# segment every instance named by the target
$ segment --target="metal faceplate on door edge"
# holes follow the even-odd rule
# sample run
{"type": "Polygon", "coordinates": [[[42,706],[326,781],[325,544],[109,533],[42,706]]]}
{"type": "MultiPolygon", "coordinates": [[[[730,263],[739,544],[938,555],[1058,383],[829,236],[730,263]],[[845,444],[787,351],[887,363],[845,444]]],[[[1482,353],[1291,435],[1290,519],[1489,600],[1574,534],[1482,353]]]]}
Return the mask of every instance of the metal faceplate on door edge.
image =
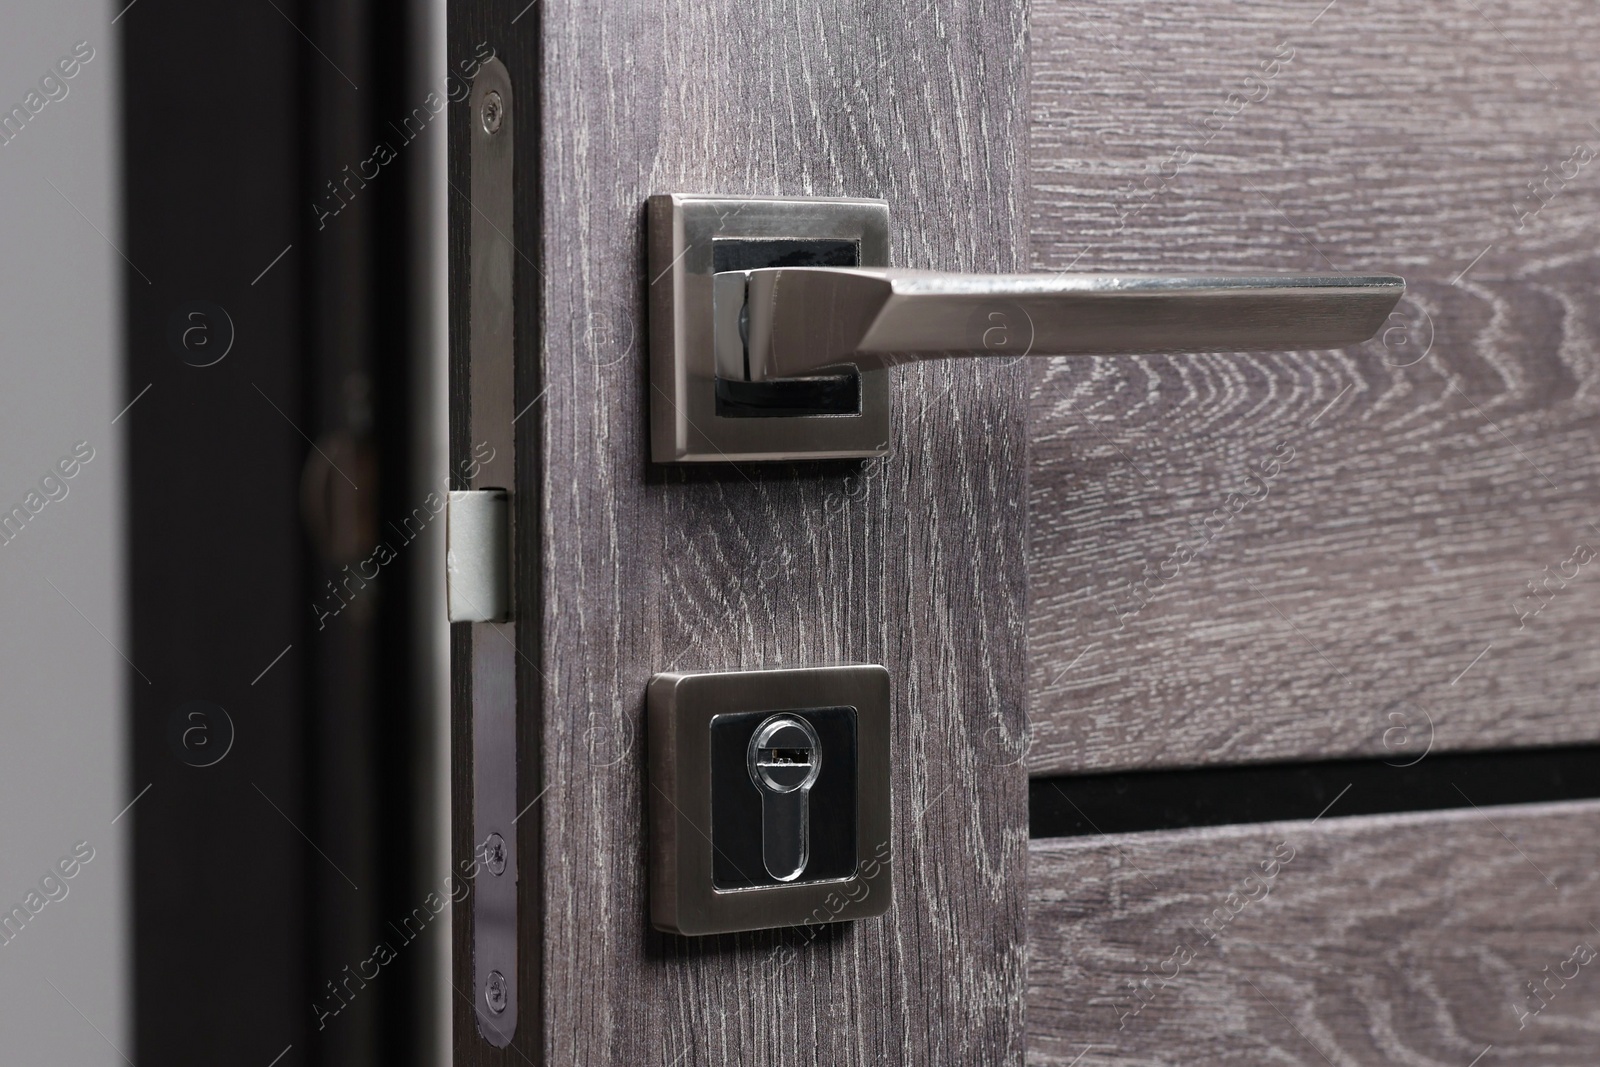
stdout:
{"type": "MultiPolygon", "coordinates": [[[[845,253],[852,262],[830,261],[834,266],[888,267],[889,209],[885,200],[837,198],[749,198],[670,194],[650,197],[648,208],[652,458],[657,463],[775,461],[886,456],[890,445],[890,396],[887,370],[869,370],[841,377],[776,382],[748,404],[726,395],[731,382],[717,374],[717,298],[714,275],[733,269],[801,265],[808,255],[845,253]],[[818,394],[833,398],[820,408],[814,403],[818,394]]],[[[736,344],[739,308],[722,308],[724,350],[732,332],[736,344]]]]}
{"type": "Polygon", "coordinates": [[[499,595],[473,590],[481,601],[504,600],[469,610],[471,659],[471,706],[474,857],[481,865],[472,896],[473,1002],[480,1035],[494,1047],[507,1048],[516,1032],[518,1017],[517,814],[518,788],[516,679],[516,622],[508,586],[515,549],[514,508],[507,490],[514,487],[514,253],[509,235],[514,232],[513,132],[516,115],[508,71],[498,59],[489,59],[477,74],[469,100],[471,221],[469,312],[470,441],[488,444],[503,461],[493,474],[481,470],[465,489],[498,498],[498,503],[480,499],[478,505],[494,512],[501,557],[487,567],[499,595]]]}

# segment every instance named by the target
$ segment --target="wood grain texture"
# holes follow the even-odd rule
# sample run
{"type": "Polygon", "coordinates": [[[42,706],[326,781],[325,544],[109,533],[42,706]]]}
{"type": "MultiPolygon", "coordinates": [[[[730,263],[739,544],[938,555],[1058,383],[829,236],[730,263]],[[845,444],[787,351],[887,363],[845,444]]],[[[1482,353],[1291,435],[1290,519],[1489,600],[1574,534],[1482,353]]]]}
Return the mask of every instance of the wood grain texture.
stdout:
{"type": "Polygon", "coordinates": [[[1600,672],[1588,635],[1600,618],[1600,572],[1569,562],[1539,615],[1520,620],[1529,581],[1560,572],[1580,544],[1600,550],[1600,421],[1596,229],[1600,222],[1600,130],[1595,125],[1600,8],[1577,0],[1442,0],[1418,4],[1187,0],[1159,5],[1090,0],[1037,0],[1032,12],[1031,255],[1034,269],[1391,269],[1412,287],[1382,339],[1339,352],[1035,361],[1030,482],[1030,771],[1036,773],[1328,756],[1529,745],[1600,738],[1590,703],[1600,672]],[[1284,443],[1295,455],[1264,487],[1249,469],[1284,443]],[[1567,174],[1544,189],[1538,215],[1518,221],[1528,181],[1567,174]]]}
{"type": "Polygon", "coordinates": [[[1599,952],[1600,803],[1585,802],[1103,837],[1032,841],[1030,849],[1029,1063],[1100,1067],[1112,1065],[1405,1064],[1460,1067],[1470,1064],[1589,1065],[1600,1046],[1600,958],[1570,960],[1580,944],[1599,952]],[[1264,879],[1262,863],[1291,856],[1264,879]],[[1527,985],[1547,981],[1537,998],[1527,985]]]}
{"type": "MultiPolygon", "coordinates": [[[[501,50],[516,85],[538,85],[543,140],[518,138],[541,154],[518,158],[519,207],[542,201],[539,215],[518,214],[518,246],[539,264],[519,263],[520,306],[542,316],[528,332],[519,317],[519,407],[540,398],[519,423],[519,465],[539,471],[539,511],[521,551],[542,561],[527,677],[535,696],[524,704],[526,789],[547,788],[519,825],[543,835],[544,864],[523,871],[538,916],[523,915],[525,959],[541,960],[542,1004],[525,1005],[518,1054],[549,1064],[699,1065],[1016,1063],[1021,1061],[1026,787],[1018,756],[1023,730],[1026,378],[1023,369],[907,368],[894,383],[894,453],[886,463],[670,469],[648,463],[643,201],[658,191],[884,196],[896,213],[896,263],[988,272],[1022,267],[1025,101],[1024,8],[1012,0],[896,7],[717,1],[666,5],[541,3],[510,27],[522,4],[457,0],[451,39],[466,45],[467,24],[513,41],[501,50]],[[813,941],[799,931],[688,939],[654,933],[647,920],[643,724],[645,684],[657,670],[752,668],[880,662],[893,674],[895,904],[885,918],[827,928],[813,941]],[[539,66],[525,45],[537,19],[539,66]]],[[[457,1023],[460,1062],[520,1062],[486,1054],[464,1006],[457,1023]]]]}

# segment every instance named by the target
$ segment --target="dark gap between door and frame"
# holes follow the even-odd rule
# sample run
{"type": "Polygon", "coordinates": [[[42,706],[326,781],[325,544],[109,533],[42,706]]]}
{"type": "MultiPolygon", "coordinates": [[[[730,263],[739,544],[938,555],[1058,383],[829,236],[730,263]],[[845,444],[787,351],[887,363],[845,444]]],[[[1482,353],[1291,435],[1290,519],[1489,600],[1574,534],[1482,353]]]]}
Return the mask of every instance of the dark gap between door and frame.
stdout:
{"type": "Polygon", "coordinates": [[[1600,744],[1497,752],[1430,754],[1408,766],[1392,759],[1359,759],[1032,778],[1029,791],[1029,838],[1053,838],[1267,822],[1564,801],[1600,797],[1600,744]]]}

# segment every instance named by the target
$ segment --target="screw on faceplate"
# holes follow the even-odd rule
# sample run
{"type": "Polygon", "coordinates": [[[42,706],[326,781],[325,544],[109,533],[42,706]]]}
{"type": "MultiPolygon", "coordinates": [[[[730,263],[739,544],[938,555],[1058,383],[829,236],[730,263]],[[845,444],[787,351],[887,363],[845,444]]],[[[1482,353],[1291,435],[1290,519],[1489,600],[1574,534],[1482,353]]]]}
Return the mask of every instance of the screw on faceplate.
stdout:
{"type": "Polygon", "coordinates": [[[491,833],[485,841],[482,849],[484,862],[491,873],[497,876],[502,875],[507,867],[507,849],[504,839],[497,833],[491,833]]]}
{"type": "Polygon", "coordinates": [[[499,92],[490,90],[485,96],[482,103],[480,116],[484,130],[491,135],[495,134],[502,128],[505,112],[503,100],[499,92]]]}
{"type": "Polygon", "coordinates": [[[498,971],[491,971],[486,978],[484,995],[486,1003],[490,1011],[496,1015],[502,1014],[507,1006],[507,988],[506,981],[502,973],[498,971]]]}

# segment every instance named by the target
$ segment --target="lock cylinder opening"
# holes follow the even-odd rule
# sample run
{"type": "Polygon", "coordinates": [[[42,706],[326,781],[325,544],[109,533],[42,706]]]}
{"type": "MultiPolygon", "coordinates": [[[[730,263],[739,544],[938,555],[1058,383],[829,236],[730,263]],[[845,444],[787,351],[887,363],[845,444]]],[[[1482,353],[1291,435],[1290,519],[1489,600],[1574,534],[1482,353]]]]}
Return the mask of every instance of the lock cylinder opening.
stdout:
{"type": "Polygon", "coordinates": [[[714,888],[721,892],[752,888],[850,877],[857,864],[857,755],[855,710],[849,706],[719,714],[711,726],[711,779],[710,831],[714,888]]]}
{"type": "Polygon", "coordinates": [[[802,717],[778,713],[762,723],[751,738],[747,760],[751,779],[761,796],[761,847],[763,868],[777,882],[790,882],[800,877],[809,863],[811,829],[809,792],[819,776],[821,740],[815,728],[802,717]]]}

